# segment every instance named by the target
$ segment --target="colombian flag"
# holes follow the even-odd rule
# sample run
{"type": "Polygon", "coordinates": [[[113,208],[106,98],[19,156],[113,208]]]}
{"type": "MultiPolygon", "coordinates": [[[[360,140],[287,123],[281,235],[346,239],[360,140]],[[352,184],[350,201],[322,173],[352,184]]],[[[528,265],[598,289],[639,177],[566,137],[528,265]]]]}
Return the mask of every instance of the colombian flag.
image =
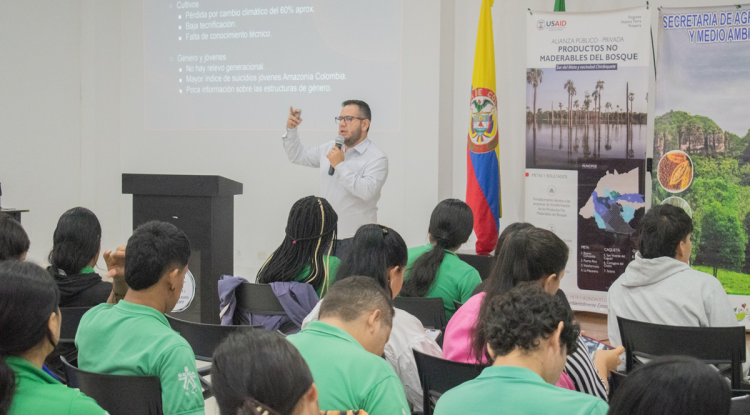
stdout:
{"type": "Polygon", "coordinates": [[[493,250],[498,237],[499,219],[502,215],[497,120],[497,108],[494,48],[491,9],[494,0],[482,0],[475,54],[472,82],[471,105],[471,116],[467,147],[467,192],[466,199],[474,214],[474,230],[477,237],[476,250],[477,254],[488,254],[493,250]]]}

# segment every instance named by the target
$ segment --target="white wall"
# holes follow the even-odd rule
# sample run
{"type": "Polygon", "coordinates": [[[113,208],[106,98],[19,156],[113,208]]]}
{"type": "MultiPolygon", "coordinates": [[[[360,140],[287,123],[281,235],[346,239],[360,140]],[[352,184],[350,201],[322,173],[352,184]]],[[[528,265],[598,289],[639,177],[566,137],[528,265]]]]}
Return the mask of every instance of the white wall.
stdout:
{"type": "MultiPolygon", "coordinates": [[[[317,176],[307,169],[288,164],[279,140],[285,116],[279,113],[279,130],[268,132],[144,131],[142,77],[142,10],[140,1],[52,0],[0,2],[0,49],[5,54],[0,70],[0,181],[4,187],[3,206],[32,209],[22,220],[33,242],[29,258],[42,263],[51,246],[51,236],[60,213],[79,204],[93,209],[102,221],[104,249],[124,243],[132,230],[132,197],[121,194],[120,173],[217,174],[245,183],[245,195],[235,197],[235,273],[251,277],[265,258],[281,240],[289,207],[297,198],[318,192],[317,176]]],[[[380,222],[395,227],[411,246],[424,242],[430,211],[444,197],[465,198],[468,102],[480,0],[404,0],[402,129],[400,133],[379,133],[375,124],[371,136],[390,156],[390,175],[380,203],[380,222]]],[[[493,10],[498,94],[504,218],[501,227],[523,218],[525,75],[525,14],[528,9],[551,10],[553,0],[496,1],[493,10]]],[[[594,11],[645,5],[641,0],[568,0],[568,11],[594,11]]],[[[726,3],[718,0],[663,0],[650,3],[655,22],[658,6],[695,6],[726,3]]],[[[329,139],[335,132],[303,132],[303,141],[313,145],[329,139]]]]}

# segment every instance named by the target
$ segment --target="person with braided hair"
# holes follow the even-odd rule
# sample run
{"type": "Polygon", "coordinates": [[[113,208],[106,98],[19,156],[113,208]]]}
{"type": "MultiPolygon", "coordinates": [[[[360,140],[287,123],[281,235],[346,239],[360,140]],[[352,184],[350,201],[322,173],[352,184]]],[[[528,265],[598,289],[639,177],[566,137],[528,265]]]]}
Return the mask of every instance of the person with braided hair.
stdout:
{"type": "Polygon", "coordinates": [[[432,212],[428,232],[429,244],[409,249],[407,267],[404,282],[400,295],[406,297],[442,298],[447,322],[456,311],[454,301],[464,303],[470,299],[474,290],[481,282],[481,277],[476,269],[459,258],[454,252],[468,240],[473,228],[473,214],[470,207],[463,201],[456,199],[447,199],[440,202],[432,212]]]}
{"type": "Polygon", "coordinates": [[[275,282],[300,282],[307,283],[313,286],[319,298],[323,297],[334,280],[340,260],[331,254],[336,248],[336,243],[338,215],[326,199],[313,196],[309,196],[298,200],[291,208],[289,215],[284,239],[281,244],[268,258],[257,274],[257,282],[267,284],[275,282]]]}

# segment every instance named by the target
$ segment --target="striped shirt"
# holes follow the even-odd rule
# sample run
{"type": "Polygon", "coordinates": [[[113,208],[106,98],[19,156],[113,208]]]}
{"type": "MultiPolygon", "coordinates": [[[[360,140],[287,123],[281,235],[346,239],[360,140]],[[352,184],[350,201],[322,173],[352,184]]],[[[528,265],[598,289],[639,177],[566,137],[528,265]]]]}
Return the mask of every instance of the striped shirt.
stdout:
{"type": "Polygon", "coordinates": [[[573,382],[577,391],[598,397],[607,401],[607,390],[603,382],[599,377],[597,371],[589,354],[588,349],[580,335],[577,341],[578,345],[577,350],[566,358],[565,371],[569,376],[573,382]]]}

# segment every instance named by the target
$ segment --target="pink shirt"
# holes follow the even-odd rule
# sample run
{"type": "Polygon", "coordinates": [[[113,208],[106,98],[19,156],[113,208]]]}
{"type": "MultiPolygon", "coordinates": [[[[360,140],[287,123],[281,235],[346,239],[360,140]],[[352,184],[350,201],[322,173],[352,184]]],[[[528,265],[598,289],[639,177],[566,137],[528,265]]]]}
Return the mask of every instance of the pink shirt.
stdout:
{"type": "MultiPolygon", "coordinates": [[[[476,364],[478,362],[473,355],[471,346],[472,336],[472,332],[476,324],[482,302],[485,296],[484,292],[473,296],[457,310],[450,320],[446,328],[443,343],[443,358],[448,360],[466,363],[476,364]]],[[[563,373],[557,383],[556,386],[571,390],[575,390],[573,383],[567,374],[563,373]]],[[[484,356],[481,363],[486,364],[486,360],[484,356]]]]}

